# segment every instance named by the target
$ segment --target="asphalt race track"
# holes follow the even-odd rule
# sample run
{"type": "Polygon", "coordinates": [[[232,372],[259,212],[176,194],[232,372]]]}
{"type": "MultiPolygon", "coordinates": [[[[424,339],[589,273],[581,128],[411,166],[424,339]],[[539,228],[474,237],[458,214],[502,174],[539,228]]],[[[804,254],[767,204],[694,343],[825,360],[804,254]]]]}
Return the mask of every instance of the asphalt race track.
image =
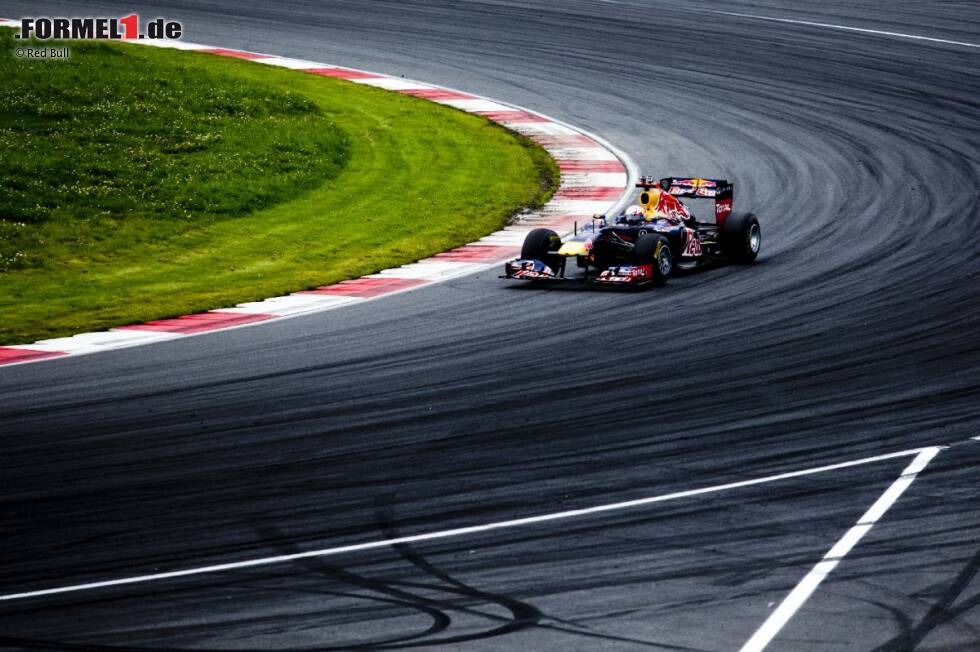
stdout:
{"type": "MultiPolygon", "coordinates": [[[[0,16],[159,15],[184,21],[186,40],[330,62],[428,81],[524,105],[598,133],[632,156],[645,174],[723,175],[736,181],[736,208],[756,210],[764,228],[763,256],[753,268],[726,268],[676,278],[664,289],[640,293],[532,289],[498,280],[496,270],[337,311],[151,346],[0,369],[1,595],[326,549],[670,494],[948,443],[910,483],[772,639],[767,650],[980,650],[980,440],[980,319],[980,47],[980,6],[971,1],[745,2],[258,2],[250,0],[70,3],[2,0],[0,16]],[[927,37],[933,40],[719,14],[716,10],[927,37]]],[[[913,455],[561,519],[197,575],[0,601],[0,645],[5,649],[152,650],[318,649],[738,650],[907,468],[913,455]]]]}

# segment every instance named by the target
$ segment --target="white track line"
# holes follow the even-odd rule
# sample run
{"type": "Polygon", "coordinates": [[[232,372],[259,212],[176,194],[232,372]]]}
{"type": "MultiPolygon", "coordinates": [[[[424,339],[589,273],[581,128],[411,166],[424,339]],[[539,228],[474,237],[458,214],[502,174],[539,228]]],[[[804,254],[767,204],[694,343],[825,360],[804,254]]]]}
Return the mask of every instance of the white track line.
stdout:
{"type": "Polygon", "coordinates": [[[335,547],[173,571],[0,595],[0,601],[8,601],[127,585],[283,563],[307,558],[322,557],[389,547],[395,545],[429,541],[542,523],[634,508],[667,501],[752,486],[914,455],[918,461],[928,451],[938,451],[940,448],[918,448],[769,476],[644,498],[485,524],[335,547]]]}
{"type": "Polygon", "coordinates": [[[944,447],[938,446],[921,450],[899,477],[878,499],[858,521],[826,554],[796,586],[763,624],[743,646],[740,652],[760,652],[766,648],[773,639],[813,593],[836,566],[871,529],[912,483],[917,476],[944,447]]]}
{"type": "Polygon", "coordinates": [[[834,29],[855,32],[933,42],[975,48],[980,48],[980,44],[968,42],[956,41],[919,35],[854,27],[848,26],[766,16],[734,12],[720,11],[709,11],[714,13],[737,17],[750,18],[768,21],[834,29]]]}

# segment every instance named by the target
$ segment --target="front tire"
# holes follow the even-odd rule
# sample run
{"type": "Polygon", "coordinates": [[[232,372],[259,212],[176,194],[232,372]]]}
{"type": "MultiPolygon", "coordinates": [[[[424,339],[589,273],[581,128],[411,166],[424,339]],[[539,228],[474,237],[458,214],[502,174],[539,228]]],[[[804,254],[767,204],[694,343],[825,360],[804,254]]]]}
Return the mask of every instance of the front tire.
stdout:
{"type": "Polygon", "coordinates": [[[661,287],[665,285],[674,268],[674,258],[667,238],[661,234],[648,234],[639,235],[634,248],[632,262],[636,265],[652,265],[652,281],[654,285],[661,287]]]}
{"type": "Polygon", "coordinates": [[[721,232],[724,254],[730,261],[741,264],[748,264],[755,261],[760,251],[762,238],[760,223],[753,213],[732,213],[727,218],[722,227],[721,232]]]}
{"type": "Polygon", "coordinates": [[[558,275],[562,266],[562,258],[556,254],[562,243],[559,235],[550,229],[539,228],[533,230],[528,233],[523,244],[521,254],[522,259],[538,260],[546,264],[558,275]]]}

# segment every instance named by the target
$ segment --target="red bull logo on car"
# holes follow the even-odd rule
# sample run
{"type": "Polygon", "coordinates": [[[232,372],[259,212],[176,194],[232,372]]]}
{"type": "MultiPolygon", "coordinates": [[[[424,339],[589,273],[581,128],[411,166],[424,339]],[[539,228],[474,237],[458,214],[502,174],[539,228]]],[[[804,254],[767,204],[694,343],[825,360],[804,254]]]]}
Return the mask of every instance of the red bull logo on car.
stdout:
{"type": "Polygon", "coordinates": [[[641,193],[639,199],[644,211],[644,215],[647,219],[664,218],[677,220],[688,219],[690,215],[686,207],[675,197],[669,193],[658,188],[652,188],[641,193]]]}

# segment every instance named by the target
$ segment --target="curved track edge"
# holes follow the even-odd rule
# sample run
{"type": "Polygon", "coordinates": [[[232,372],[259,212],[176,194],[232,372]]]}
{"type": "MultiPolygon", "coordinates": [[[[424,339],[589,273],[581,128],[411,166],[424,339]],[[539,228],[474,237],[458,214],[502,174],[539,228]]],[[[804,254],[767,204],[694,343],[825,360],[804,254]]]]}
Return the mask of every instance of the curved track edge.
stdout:
{"type": "MultiPolygon", "coordinates": [[[[541,226],[567,233],[576,221],[585,220],[598,213],[615,212],[628,202],[637,171],[631,159],[604,139],[585,130],[521,106],[433,84],[368,71],[267,54],[175,41],[140,41],[135,44],[202,52],[286,68],[305,73],[337,78],[398,93],[411,95],[484,117],[526,137],[543,147],[558,165],[561,174],[558,190],[540,210],[516,215],[507,226],[476,241],[409,264],[330,285],[210,311],[18,345],[0,346],[0,366],[18,365],[137,346],[256,325],[334,309],[413,290],[492,268],[517,254],[527,232],[541,226]]],[[[19,22],[0,18],[0,27],[14,27],[19,22]]]]}

